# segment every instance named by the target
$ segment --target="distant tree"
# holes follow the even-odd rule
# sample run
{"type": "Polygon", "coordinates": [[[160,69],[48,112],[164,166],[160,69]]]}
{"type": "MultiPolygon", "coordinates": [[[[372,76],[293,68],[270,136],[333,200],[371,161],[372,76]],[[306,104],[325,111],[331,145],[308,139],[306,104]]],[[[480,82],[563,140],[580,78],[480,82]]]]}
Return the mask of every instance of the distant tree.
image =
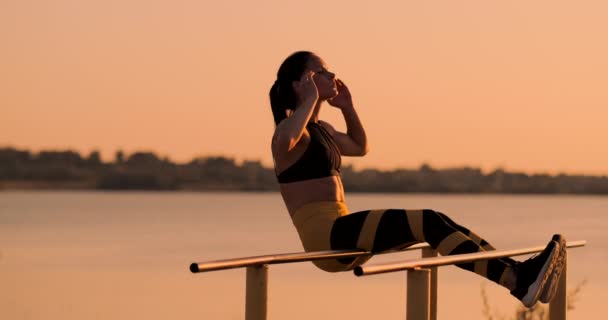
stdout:
{"type": "Polygon", "coordinates": [[[420,166],[419,170],[420,172],[425,173],[430,173],[435,171],[429,164],[425,163],[424,163],[420,166]]]}
{"type": "Polygon", "coordinates": [[[276,179],[274,176],[274,171],[271,169],[265,168],[260,161],[244,161],[242,165],[243,181],[243,190],[271,190],[275,189],[276,183],[276,179]]]}
{"type": "Polygon", "coordinates": [[[93,150],[89,155],[86,160],[87,164],[91,166],[97,166],[101,164],[101,159],[100,152],[97,150],[93,150]]]}
{"type": "Polygon", "coordinates": [[[13,163],[18,163],[16,162],[23,163],[29,161],[31,158],[31,153],[28,151],[23,151],[12,148],[0,148],[0,164],[13,163]]]}
{"type": "Polygon", "coordinates": [[[117,150],[115,154],[115,161],[114,159],[115,164],[123,164],[124,162],[124,154],[122,150],[117,150]]]}
{"type": "Polygon", "coordinates": [[[50,165],[55,165],[66,166],[70,167],[84,165],[84,161],[79,153],[70,150],[62,151],[45,151],[40,152],[35,158],[39,164],[50,165]]]}
{"type": "Polygon", "coordinates": [[[13,148],[2,148],[0,151],[0,179],[4,178],[7,179],[16,179],[20,178],[21,172],[21,168],[27,165],[31,158],[31,155],[29,151],[23,151],[17,150],[13,148]]]}
{"type": "Polygon", "coordinates": [[[130,166],[138,166],[143,167],[156,166],[160,165],[162,161],[161,161],[157,155],[152,152],[135,152],[126,160],[126,164],[130,166]]]}

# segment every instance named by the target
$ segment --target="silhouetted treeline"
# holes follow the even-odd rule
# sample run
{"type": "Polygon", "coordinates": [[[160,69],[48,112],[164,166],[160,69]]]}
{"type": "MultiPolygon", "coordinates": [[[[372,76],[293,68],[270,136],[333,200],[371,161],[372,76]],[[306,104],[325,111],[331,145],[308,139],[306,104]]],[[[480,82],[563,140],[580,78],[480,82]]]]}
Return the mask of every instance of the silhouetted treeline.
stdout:
{"type": "MultiPolygon", "coordinates": [[[[196,158],[187,163],[177,164],[152,152],[137,152],[127,155],[118,150],[113,161],[103,163],[99,152],[95,151],[83,157],[78,153],[70,150],[62,151],[44,151],[37,153],[11,148],[0,148],[0,189],[29,189],[42,188],[71,189],[138,190],[207,190],[272,191],[279,190],[273,168],[266,168],[258,161],[245,161],[238,165],[234,159],[219,156],[213,157],[196,158]]],[[[402,169],[386,171],[368,169],[356,171],[350,166],[343,166],[342,171],[344,186],[347,191],[369,192],[417,192],[440,193],[513,193],[572,194],[608,194],[608,176],[577,176],[560,174],[555,176],[543,174],[530,175],[522,173],[508,172],[499,169],[487,174],[475,168],[434,169],[426,164],[417,169],[402,169]]]]}

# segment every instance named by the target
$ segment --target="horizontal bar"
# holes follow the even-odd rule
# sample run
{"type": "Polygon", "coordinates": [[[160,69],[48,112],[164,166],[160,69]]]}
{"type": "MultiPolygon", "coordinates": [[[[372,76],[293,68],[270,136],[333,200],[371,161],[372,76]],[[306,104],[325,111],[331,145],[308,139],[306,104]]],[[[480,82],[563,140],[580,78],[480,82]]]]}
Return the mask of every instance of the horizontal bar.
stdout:
{"type": "MultiPolygon", "coordinates": [[[[329,251],[306,252],[256,256],[223,260],[219,260],[199,263],[192,263],[189,270],[194,273],[205,272],[245,267],[257,265],[289,263],[330,259],[356,257],[372,255],[372,252],[361,250],[327,250],[329,251]]],[[[430,246],[425,243],[421,243],[397,250],[387,251],[381,253],[390,253],[421,249],[430,246]]]]}
{"type": "MultiPolygon", "coordinates": [[[[354,270],[355,275],[359,276],[370,275],[385,273],[404,270],[410,270],[419,268],[450,265],[460,263],[470,262],[480,260],[484,260],[535,253],[543,251],[546,246],[538,246],[534,247],[499,251],[487,251],[474,253],[445,256],[412,260],[389,262],[380,264],[364,266],[357,266],[354,270]]],[[[585,245],[587,241],[577,241],[567,242],[567,248],[580,247],[585,245]]]]}

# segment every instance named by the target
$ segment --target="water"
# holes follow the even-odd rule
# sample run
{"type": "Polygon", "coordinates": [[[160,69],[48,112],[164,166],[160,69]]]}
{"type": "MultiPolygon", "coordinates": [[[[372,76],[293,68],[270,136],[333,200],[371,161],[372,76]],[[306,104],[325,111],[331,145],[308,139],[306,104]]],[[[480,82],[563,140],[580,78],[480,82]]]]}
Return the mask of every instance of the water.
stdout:
{"type": "MultiPolygon", "coordinates": [[[[273,253],[302,251],[299,239],[277,193],[156,193],[148,192],[116,193],[90,192],[1,192],[0,197],[0,319],[49,319],[53,320],[92,319],[244,319],[244,269],[228,270],[194,275],[187,270],[191,262],[273,253]]],[[[431,208],[445,213],[489,240],[497,247],[507,249],[545,244],[554,232],[560,232],[571,240],[588,240],[587,247],[571,250],[569,256],[568,282],[571,288],[585,281],[568,319],[590,319],[601,311],[608,282],[604,276],[608,260],[608,216],[608,197],[573,196],[435,195],[370,194],[349,194],[348,201],[351,211],[375,208],[431,208]]],[[[270,266],[268,319],[405,319],[405,272],[358,278],[349,272],[333,274],[318,270],[310,263],[270,266]]],[[[506,290],[478,276],[452,266],[439,268],[439,319],[482,319],[481,291],[484,287],[494,312],[511,316],[518,303],[506,290]]],[[[374,257],[369,263],[418,257],[418,253],[399,253],[374,257]]]]}

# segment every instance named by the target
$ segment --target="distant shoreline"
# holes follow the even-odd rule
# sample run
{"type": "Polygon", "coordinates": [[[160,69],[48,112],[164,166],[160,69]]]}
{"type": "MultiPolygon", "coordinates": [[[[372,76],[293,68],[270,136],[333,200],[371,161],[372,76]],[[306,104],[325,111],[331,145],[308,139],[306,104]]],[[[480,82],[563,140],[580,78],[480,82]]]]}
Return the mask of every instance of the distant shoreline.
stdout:
{"type": "MultiPolygon", "coordinates": [[[[25,182],[10,182],[2,181],[0,184],[0,194],[7,192],[71,192],[128,193],[150,192],[159,193],[257,193],[279,193],[279,190],[247,190],[232,188],[234,189],[166,189],[162,190],[150,189],[101,189],[89,186],[81,186],[72,183],[55,185],[43,181],[39,183],[25,182]]],[[[466,195],[485,196],[495,196],[499,195],[512,196],[583,196],[600,197],[607,196],[608,194],[598,193],[535,193],[481,192],[448,192],[416,191],[401,192],[397,191],[346,191],[350,194],[383,194],[406,195],[422,195],[427,194],[431,195],[458,196],[466,195]]]]}
{"type": "MultiPolygon", "coordinates": [[[[0,148],[0,190],[56,190],[159,191],[226,192],[258,192],[279,191],[279,186],[273,169],[265,167],[258,161],[245,161],[238,165],[233,158],[219,157],[196,158],[187,163],[177,164],[166,158],[160,158],[152,152],[138,152],[128,155],[118,151],[113,162],[102,162],[99,153],[94,151],[85,157],[74,151],[44,151],[34,154],[29,151],[10,148],[0,148]]],[[[379,170],[375,169],[356,170],[351,166],[342,166],[341,173],[345,189],[349,192],[374,193],[490,194],[535,194],[544,195],[557,194],[608,195],[608,176],[528,174],[497,169],[489,173],[484,173],[478,168],[466,167],[437,169],[425,164],[416,169],[379,170]]]]}

